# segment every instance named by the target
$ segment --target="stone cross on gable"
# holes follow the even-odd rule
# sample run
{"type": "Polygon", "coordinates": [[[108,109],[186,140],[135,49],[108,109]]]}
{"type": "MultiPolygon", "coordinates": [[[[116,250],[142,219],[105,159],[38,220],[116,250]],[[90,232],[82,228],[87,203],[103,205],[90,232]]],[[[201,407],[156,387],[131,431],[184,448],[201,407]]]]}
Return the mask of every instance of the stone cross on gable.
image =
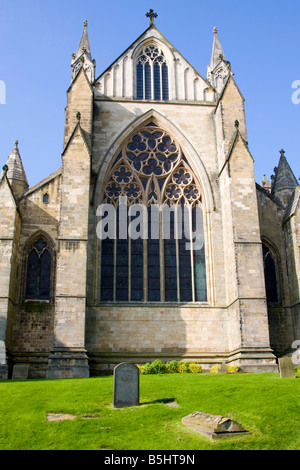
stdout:
{"type": "Polygon", "coordinates": [[[158,16],[156,12],[155,14],[153,9],[150,9],[150,11],[146,13],[146,15],[145,16],[150,18],[150,25],[154,24],[154,18],[158,18],[156,17],[158,16]]]}
{"type": "Polygon", "coordinates": [[[285,152],[282,148],[280,151],[281,157],[284,157],[285,156],[285,152]]]}

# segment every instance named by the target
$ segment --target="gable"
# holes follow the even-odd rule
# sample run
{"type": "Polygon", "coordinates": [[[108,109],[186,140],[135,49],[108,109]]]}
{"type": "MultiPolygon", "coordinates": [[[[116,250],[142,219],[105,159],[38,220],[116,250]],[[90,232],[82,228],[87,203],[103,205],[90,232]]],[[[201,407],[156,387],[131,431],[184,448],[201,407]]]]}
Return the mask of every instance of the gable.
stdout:
{"type": "MultiPolygon", "coordinates": [[[[138,99],[137,92],[137,72],[136,70],[139,57],[147,47],[155,47],[167,66],[169,91],[167,101],[171,100],[206,101],[214,101],[214,93],[211,86],[179,52],[160,32],[153,24],[108,67],[98,78],[95,82],[95,96],[99,98],[111,97],[116,98],[138,99]]],[[[152,56],[149,61],[151,67],[155,60],[152,56]]],[[[156,99],[153,95],[149,99],[156,99]]]]}

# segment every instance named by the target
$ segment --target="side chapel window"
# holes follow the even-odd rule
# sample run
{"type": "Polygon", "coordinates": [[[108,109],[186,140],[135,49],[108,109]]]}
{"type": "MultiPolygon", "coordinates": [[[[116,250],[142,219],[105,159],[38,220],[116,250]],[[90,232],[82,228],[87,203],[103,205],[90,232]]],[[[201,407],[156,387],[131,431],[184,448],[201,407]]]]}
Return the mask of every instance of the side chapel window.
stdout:
{"type": "Polygon", "coordinates": [[[26,285],[25,300],[50,300],[51,294],[51,281],[52,259],[51,251],[48,244],[45,239],[41,237],[33,244],[29,252],[27,260],[26,279],[26,285]]]}
{"type": "Polygon", "coordinates": [[[137,99],[144,100],[148,100],[169,101],[168,71],[168,67],[163,52],[159,50],[156,46],[147,46],[141,52],[137,60],[136,72],[137,82],[137,89],[136,93],[137,99]]]}
{"type": "MultiPolygon", "coordinates": [[[[103,203],[113,204],[116,209],[116,238],[108,237],[100,241],[101,249],[100,301],[194,302],[207,300],[205,254],[205,246],[202,209],[203,205],[201,188],[178,144],[169,134],[152,123],[151,123],[125,141],[123,148],[113,165],[104,187],[103,203]],[[119,196],[127,196],[127,206],[139,204],[146,208],[148,224],[147,237],[119,239],[119,196]],[[197,243],[187,250],[187,244],[191,237],[178,236],[178,230],[185,234],[187,223],[190,229],[197,234],[197,243]],[[158,216],[152,211],[154,205],[170,209],[161,211],[158,216]],[[166,226],[169,231],[166,237],[163,231],[166,226]],[[187,214],[183,218],[184,208],[187,214]]],[[[128,224],[136,218],[129,214],[128,224]]]]}

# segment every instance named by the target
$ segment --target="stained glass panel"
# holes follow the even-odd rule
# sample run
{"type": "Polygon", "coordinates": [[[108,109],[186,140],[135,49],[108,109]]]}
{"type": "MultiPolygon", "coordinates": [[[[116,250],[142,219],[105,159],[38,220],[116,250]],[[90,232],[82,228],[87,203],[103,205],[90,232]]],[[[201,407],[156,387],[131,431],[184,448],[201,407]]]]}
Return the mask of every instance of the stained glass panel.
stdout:
{"type": "Polygon", "coordinates": [[[151,67],[149,63],[146,63],[144,67],[145,79],[145,99],[147,100],[151,100],[151,67]]]}
{"type": "Polygon", "coordinates": [[[140,63],[138,63],[137,66],[137,99],[143,100],[143,91],[144,87],[143,82],[143,65],[140,63]]]}
{"type": "Polygon", "coordinates": [[[155,63],[154,64],[154,100],[161,100],[161,89],[160,70],[160,66],[157,62],[155,63]]]}
{"type": "Polygon", "coordinates": [[[40,260],[40,271],[39,294],[39,299],[44,300],[46,300],[50,298],[51,276],[51,270],[52,258],[48,250],[45,250],[43,254],[41,255],[40,260]]]}
{"type": "Polygon", "coordinates": [[[101,247],[101,297],[100,297],[102,301],[113,301],[113,292],[114,270],[114,240],[110,239],[102,240],[101,247]]]}
{"type": "Polygon", "coordinates": [[[144,301],[144,277],[143,273],[144,269],[143,268],[144,264],[143,259],[143,240],[140,238],[136,240],[130,240],[131,246],[131,301],[144,301]]]}
{"type": "Polygon", "coordinates": [[[176,241],[174,235],[174,212],[170,218],[170,238],[164,240],[164,256],[165,278],[165,301],[170,302],[178,302],[177,287],[177,272],[176,249],[176,241]]]}
{"type": "Polygon", "coordinates": [[[162,98],[164,101],[168,101],[169,99],[169,94],[168,75],[168,68],[166,64],[163,64],[162,67],[162,98]]]}
{"type": "Polygon", "coordinates": [[[39,265],[39,257],[37,253],[33,248],[28,256],[27,269],[26,292],[26,299],[37,299],[38,295],[38,287],[39,265]]]}
{"type": "MultiPolygon", "coordinates": [[[[147,248],[148,270],[148,301],[160,301],[161,297],[160,292],[160,244],[158,239],[149,238],[147,242],[147,248]]],[[[151,211],[149,207],[148,212],[148,233],[151,233],[151,211]]]]}

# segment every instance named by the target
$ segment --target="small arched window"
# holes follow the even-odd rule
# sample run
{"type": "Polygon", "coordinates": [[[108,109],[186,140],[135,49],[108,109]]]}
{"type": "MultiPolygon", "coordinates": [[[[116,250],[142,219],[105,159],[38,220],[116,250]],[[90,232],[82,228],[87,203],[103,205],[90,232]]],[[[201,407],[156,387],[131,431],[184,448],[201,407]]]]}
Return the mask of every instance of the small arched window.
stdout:
{"type": "Polygon", "coordinates": [[[168,67],[163,53],[157,46],[152,45],[144,48],[138,57],[137,61],[136,72],[137,83],[136,94],[137,99],[144,100],[169,101],[168,69],[168,67]]]}
{"type": "Polygon", "coordinates": [[[46,192],[43,196],[43,202],[44,204],[48,204],[49,202],[49,194],[47,193],[46,192]]]}
{"type": "Polygon", "coordinates": [[[52,256],[51,251],[47,242],[44,238],[41,237],[32,245],[27,258],[26,279],[26,285],[25,300],[50,300],[51,294],[51,283],[52,261],[52,256]]]}

